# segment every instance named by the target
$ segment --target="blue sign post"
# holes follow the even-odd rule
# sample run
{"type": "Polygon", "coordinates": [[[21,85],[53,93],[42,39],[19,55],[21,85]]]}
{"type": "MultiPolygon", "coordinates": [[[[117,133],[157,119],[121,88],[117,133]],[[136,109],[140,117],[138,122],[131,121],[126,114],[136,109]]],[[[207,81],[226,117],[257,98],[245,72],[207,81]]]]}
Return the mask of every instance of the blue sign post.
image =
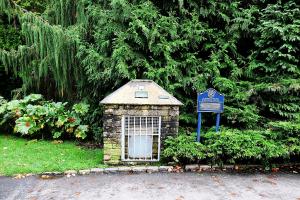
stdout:
{"type": "Polygon", "coordinates": [[[221,114],[224,110],[224,95],[221,94],[214,89],[211,88],[202,93],[199,93],[197,99],[197,107],[198,117],[197,136],[197,141],[200,142],[201,125],[202,115],[201,117],[202,112],[212,112],[217,114],[216,125],[216,132],[220,131],[219,130],[220,122],[220,116],[221,114]]]}

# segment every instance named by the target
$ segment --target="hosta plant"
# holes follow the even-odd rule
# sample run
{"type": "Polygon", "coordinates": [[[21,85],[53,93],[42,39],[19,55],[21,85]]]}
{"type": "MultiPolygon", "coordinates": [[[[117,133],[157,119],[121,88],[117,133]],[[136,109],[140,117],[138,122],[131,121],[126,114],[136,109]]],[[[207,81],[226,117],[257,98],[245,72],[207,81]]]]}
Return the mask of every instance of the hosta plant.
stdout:
{"type": "Polygon", "coordinates": [[[84,139],[87,137],[88,125],[82,124],[82,119],[89,110],[89,105],[84,103],[75,104],[70,108],[68,108],[67,103],[57,102],[45,101],[41,95],[37,94],[32,94],[20,100],[14,100],[0,104],[0,126],[12,126],[14,131],[14,132],[33,137],[45,137],[57,139],[58,138],[68,138],[75,137],[80,139],[84,139]]]}

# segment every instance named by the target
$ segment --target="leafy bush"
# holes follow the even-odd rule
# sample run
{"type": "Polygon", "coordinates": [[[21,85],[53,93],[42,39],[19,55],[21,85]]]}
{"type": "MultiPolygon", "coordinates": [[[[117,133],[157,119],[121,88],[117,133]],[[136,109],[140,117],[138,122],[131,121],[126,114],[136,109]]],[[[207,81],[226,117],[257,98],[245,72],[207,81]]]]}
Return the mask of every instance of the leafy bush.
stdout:
{"type": "Polygon", "coordinates": [[[281,143],[271,139],[268,139],[265,135],[264,137],[264,132],[258,131],[245,130],[245,131],[234,130],[225,130],[220,133],[210,132],[204,135],[205,140],[204,144],[207,148],[207,157],[211,163],[221,164],[226,163],[240,163],[252,161],[253,162],[258,162],[267,163],[277,158],[283,158],[289,156],[285,146],[281,143]]]}
{"type": "Polygon", "coordinates": [[[290,155],[293,156],[299,156],[300,154],[300,120],[298,117],[297,120],[293,121],[281,121],[271,122],[269,123],[271,131],[269,136],[277,140],[280,140],[286,145],[290,155]]]}
{"type": "Polygon", "coordinates": [[[240,163],[256,163],[269,164],[280,161],[290,159],[294,156],[300,156],[300,142],[299,137],[288,137],[280,139],[276,139],[274,136],[279,134],[278,132],[270,131],[262,131],[246,130],[242,131],[234,129],[226,129],[219,133],[209,132],[203,135],[202,139],[202,143],[195,142],[196,134],[182,133],[175,137],[169,137],[165,142],[165,148],[163,152],[163,155],[166,159],[173,160],[180,163],[201,162],[208,162],[212,164],[217,164],[221,165],[225,163],[231,164],[240,163]]]}
{"type": "Polygon", "coordinates": [[[179,137],[168,137],[168,139],[166,139],[164,143],[165,147],[163,154],[164,158],[174,160],[175,162],[184,163],[188,163],[203,159],[207,156],[205,154],[206,150],[205,147],[202,143],[195,142],[195,134],[187,135],[183,133],[182,133],[177,136],[179,137]]]}
{"type": "Polygon", "coordinates": [[[93,140],[97,143],[100,144],[102,144],[103,140],[102,141],[103,137],[102,120],[103,112],[102,107],[101,107],[97,105],[96,106],[94,105],[90,110],[88,113],[86,113],[83,119],[84,122],[90,125],[89,128],[89,134],[90,132],[88,139],[93,140]]]}
{"type": "Polygon", "coordinates": [[[87,138],[87,134],[89,127],[81,123],[84,116],[89,110],[89,105],[84,103],[74,104],[71,109],[67,109],[67,103],[58,102],[44,101],[42,95],[38,94],[32,94],[20,100],[14,100],[0,104],[0,127],[13,127],[14,132],[33,137],[46,137],[55,139],[65,137],[74,137],[82,139],[87,138]]]}
{"type": "Polygon", "coordinates": [[[269,124],[271,129],[281,133],[285,135],[284,136],[288,135],[291,136],[300,137],[300,120],[295,120],[297,121],[280,121],[270,122],[269,124]]]}

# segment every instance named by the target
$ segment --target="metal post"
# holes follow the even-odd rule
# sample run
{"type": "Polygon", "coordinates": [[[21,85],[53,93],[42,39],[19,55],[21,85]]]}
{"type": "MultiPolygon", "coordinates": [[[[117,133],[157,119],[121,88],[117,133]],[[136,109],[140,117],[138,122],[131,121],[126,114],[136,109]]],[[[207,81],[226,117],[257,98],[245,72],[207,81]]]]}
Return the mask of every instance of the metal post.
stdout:
{"type": "Polygon", "coordinates": [[[201,112],[198,112],[198,119],[197,134],[197,142],[200,142],[200,138],[201,126],[201,112]]]}
{"type": "Polygon", "coordinates": [[[220,113],[217,113],[216,126],[216,132],[219,132],[220,118],[220,113]]]}

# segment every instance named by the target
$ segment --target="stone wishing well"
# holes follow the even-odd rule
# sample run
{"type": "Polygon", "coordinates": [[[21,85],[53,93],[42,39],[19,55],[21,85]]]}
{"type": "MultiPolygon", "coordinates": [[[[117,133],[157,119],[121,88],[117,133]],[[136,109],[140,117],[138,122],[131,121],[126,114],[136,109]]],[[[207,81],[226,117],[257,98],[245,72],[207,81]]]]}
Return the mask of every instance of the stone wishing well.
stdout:
{"type": "Polygon", "coordinates": [[[103,126],[104,142],[104,159],[106,164],[117,164],[131,162],[144,162],[159,161],[164,139],[168,136],[175,135],[178,133],[179,119],[179,106],[183,104],[157,84],[150,80],[132,80],[102,100],[101,102],[104,106],[103,126]]]}

